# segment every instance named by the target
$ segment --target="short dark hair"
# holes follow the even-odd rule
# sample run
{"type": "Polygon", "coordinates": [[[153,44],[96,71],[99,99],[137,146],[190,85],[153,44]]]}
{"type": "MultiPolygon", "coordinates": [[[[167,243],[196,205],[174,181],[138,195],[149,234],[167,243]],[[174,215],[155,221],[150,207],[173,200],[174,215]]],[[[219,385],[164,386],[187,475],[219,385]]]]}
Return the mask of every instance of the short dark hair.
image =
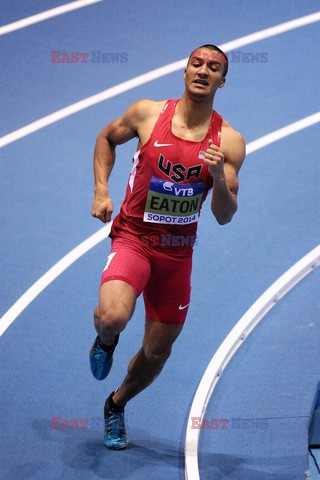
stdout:
{"type": "Polygon", "coordinates": [[[212,51],[216,51],[220,53],[224,56],[225,61],[223,62],[224,66],[223,76],[225,77],[227,75],[228,69],[228,57],[225,52],[223,52],[220,48],[215,45],[211,44],[205,44],[198,47],[192,51],[189,57],[187,66],[188,65],[189,65],[190,60],[193,53],[197,50],[202,48],[206,48],[212,51]]]}

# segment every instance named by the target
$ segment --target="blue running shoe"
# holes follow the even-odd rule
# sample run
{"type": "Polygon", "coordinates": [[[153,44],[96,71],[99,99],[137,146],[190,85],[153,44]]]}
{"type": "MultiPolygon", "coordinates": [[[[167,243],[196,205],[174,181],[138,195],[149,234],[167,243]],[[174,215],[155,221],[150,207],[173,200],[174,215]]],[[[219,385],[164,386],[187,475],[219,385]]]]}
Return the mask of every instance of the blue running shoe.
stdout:
{"type": "Polygon", "coordinates": [[[118,450],[127,447],[128,443],[125,426],[124,417],[124,408],[121,409],[121,411],[116,411],[109,408],[109,398],[114,394],[111,394],[105,402],[104,409],[104,419],[105,423],[104,440],[104,445],[106,448],[118,450]]]}
{"type": "Polygon", "coordinates": [[[116,346],[119,340],[119,333],[115,338],[114,344],[109,347],[107,352],[102,348],[100,344],[100,338],[101,337],[97,336],[90,350],[89,359],[90,357],[90,365],[93,376],[98,380],[102,380],[106,378],[109,373],[112,366],[113,360],[113,353],[116,346]]]}

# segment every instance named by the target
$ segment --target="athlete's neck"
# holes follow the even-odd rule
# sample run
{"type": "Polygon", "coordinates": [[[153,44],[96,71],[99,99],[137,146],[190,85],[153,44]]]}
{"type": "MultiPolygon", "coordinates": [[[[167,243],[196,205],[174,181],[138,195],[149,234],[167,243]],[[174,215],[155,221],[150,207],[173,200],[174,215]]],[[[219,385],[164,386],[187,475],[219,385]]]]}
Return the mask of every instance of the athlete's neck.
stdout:
{"type": "Polygon", "coordinates": [[[185,91],[183,95],[178,103],[175,111],[176,115],[182,119],[187,128],[190,128],[209,122],[212,114],[213,100],[203,99],[204,100],[199,99],[195,100],[189,97],[185,91]]]}

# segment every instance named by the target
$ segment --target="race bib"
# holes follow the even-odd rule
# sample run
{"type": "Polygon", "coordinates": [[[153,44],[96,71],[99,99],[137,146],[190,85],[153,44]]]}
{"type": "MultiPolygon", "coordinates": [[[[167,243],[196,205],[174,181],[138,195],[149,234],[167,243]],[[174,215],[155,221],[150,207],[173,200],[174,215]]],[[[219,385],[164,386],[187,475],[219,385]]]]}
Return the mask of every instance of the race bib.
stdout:
{"type": "Polygon", "coordinates": [[[198,220],[204,188],[203,182],[196,182],[185,184],[180,184],[154,177],[152,177],[148,193],[144,214],[144,221],[148,222],[164,224],[185,224],[197,222],[198,220]]]}

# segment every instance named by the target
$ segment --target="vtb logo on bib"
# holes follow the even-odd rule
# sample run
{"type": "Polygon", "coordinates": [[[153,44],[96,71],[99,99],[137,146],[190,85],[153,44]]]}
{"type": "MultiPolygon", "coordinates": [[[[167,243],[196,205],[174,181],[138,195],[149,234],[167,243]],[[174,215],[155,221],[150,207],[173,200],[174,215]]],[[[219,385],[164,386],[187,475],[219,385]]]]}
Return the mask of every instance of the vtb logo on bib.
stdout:
{"type": "Polygon", "coordinates": [[[148,222],[164,224],[185,224],[197,222],[198,220],[204,188],[203,182],[195,182],[187,184],[180,184],[153,177],[152,178],[150,184],[144,212],[144,221],[148,222]]]}

